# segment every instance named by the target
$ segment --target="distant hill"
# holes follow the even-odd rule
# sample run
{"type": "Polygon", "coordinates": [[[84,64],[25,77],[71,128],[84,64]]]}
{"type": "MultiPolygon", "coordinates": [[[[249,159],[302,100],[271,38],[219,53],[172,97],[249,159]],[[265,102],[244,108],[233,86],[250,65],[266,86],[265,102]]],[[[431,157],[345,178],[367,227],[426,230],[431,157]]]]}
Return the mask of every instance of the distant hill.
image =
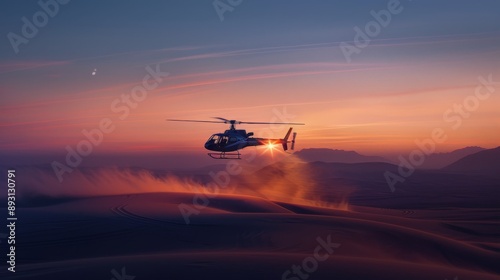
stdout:
{"type": "Polygon", "coordinates": [[[325,162],[350,163],[377,162],[385,162],[390,163],[390,161],[384,158],[376,156],[368,156],[362,155],[354,151],[349,151],[332,149],[322,148],[311,148],[307,149],[304,149],[295,153],[296,156],[303,160],[307,162],[314,162],[318,161],[325,162]]]}
{"type": "Polygon", "coordinates": [[[484,150],[467,156],[443,168],[443,170],[447,171],[469,173],[479,173],[495,175],[500,175],[500,146],[493,149],[484,150]]]}
{"type": "Polygon", "coordinates": [[[465,157],[476,153],[485,150],[484,148],[475,146],[467,147],[460,149],[458,149],[448,153],[435,153],[428,156],[423,164],[418,168],[425,169],[440,169],[449,165],[465,157]]]}

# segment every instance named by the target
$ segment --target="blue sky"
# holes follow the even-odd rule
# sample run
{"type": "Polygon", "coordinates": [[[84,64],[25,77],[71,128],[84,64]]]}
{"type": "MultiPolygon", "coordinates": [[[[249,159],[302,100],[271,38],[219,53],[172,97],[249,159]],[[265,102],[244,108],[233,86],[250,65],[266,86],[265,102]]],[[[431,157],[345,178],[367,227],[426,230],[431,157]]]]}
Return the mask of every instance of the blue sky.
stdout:
{"type": "MultiPolygon", "coordinates": [[[[8,40],[1,40],[0,51],[2,60],[32,58],[55,59],[69,59],[90,57],[121,52],[185,46],[214,46],[255,47],[289,45],[307,42],[312,43],[338,42],[352,40],[352,27],[356,25],[360,26],[372,19],[369,11],[386,8],[388,1],[383,0],[371,1],[258,1],[244,1],[231,12],[224,13],[224,21],[221,22],[213,6],[213,1],[73,1],[61,6],[60,10],[28,45],[21,47],[23,51],[18,55],[14,55],[8,40]]],[[[493,1],[400,1],[404,9],[401,14],[394,16],[394,22],[380,34],[379,39],[407,37],[451,35],[489,32],[498,32],[500,21],[498,14],[500,2],[493,1]]],[[[24,16],[29,18],[40,9],[36,1],[3,1],[1,5],[2,31],[5,37],[8,32],[19,33],[22,23],[20,19],[24,16]]]]}

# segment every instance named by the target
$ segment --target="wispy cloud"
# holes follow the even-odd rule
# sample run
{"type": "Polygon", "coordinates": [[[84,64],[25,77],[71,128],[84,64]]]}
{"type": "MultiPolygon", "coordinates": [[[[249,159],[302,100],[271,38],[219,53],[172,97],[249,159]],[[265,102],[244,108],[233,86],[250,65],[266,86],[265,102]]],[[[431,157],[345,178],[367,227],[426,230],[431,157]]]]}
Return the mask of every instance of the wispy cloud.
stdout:
{"type": "MultiPolygon", "coordinates": [[[[264,79],[277,78],[291,77],[298,76],[317,75],[326,74],[341,73],[361,71],[370,71],[386,69],[391,69],[401,67],[399,66],[386,66],[384,67],[371,67],[347,69],[321,70],[295,71],[285,71],[273,73],[253,74],[240,75],[227,78],[211,79],[178,84],[166,86],[157,90],[158,91],[164,91],[185,88],[196,87],[220,84],[243,81],[264,79]]],[[[236,70],[235,72],[240,72],[236,70]]]]}
{"type": "Polygon", "coordinates": [[[339,42],[325,42],[323,43],[312,43],[308,44],[288,45],[269,47],[242,49],[240,49],[208,53],[190,55],[186,56],[169,59],[159,62],[170,62],[192,60],[197,60],[206,59],[227,57],[238,56],[245,56],[249,55],[262,54],[282,52],[287,52],[305,50],[312,50],[320,48],[331,48],[336,46],[339,42]]]}
{"type": "Polygon", "coordinates": [[[68,63],[72,62],[68,60],[56,61],[40,61],[34,60],[32,61],[16,61],[6,62],[0,63],[0,74],[7,73],[15,72],[19,71],[28,70],[39,68],[58,66],[70,64],[68,63]]]}
{"type": "Polygon", "coordinates": [[[137,50],[117,53],[113,53],[100,55],[96,56],[83,57],[72,60],[73,62],[80,61],[95,60],[105,58],[109,58],[126,56],[137,55],[143,55],[141,56],[147,55],[167,53],[171,53],[182,52],[197,50],[203,49],[206,47],[184,46],[185,47],[181,46],[177,47],[173,47],[156,49],[146,50],[137,50]]]}
{"type": "Polygon", "coordinates": [[[399,46],[420,45],[437,44],[446,43],[469,42],[475,42],[483,40],[500,39],[500,32],[481,32],[479,33],[473,33],[451,34],[446,35],[426,36],[393,37],[391,38],[378,38],[372,39],[371,44],[373,46],[385,47],[390,46],[399,46]]]}

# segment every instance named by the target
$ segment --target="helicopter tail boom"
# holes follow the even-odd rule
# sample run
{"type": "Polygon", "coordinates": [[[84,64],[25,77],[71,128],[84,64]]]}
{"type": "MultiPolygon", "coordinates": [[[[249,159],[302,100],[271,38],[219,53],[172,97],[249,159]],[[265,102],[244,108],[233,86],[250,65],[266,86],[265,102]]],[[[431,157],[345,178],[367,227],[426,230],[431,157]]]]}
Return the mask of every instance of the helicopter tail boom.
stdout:
{"type": "Polygon", "coordinates": [[[284,138],[280,139],[258,138],[248,138],[247,141],[247,146],[256,146],[261,145],[276,144],[274,145],[281,144],[282,146],[284,151],[288,151],[288,143],[291,143],[291,150],[294,150],[295,143],[295,139],[297,134],[295,132],[292,134],[292,127],[290,127],[284,138]],[[289,139],[291,135],[292,135],[292,137],[291,142],[289,139]]]}

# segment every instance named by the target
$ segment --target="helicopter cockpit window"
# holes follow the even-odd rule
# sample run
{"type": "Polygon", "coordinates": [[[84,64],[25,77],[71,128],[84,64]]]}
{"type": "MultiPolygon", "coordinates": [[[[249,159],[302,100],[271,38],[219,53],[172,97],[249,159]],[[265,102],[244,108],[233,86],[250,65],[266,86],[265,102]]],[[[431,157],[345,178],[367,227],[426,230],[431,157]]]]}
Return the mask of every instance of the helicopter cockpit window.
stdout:
{"type": "Polygon", "coordinates": [[[230,137],[229,139],[229,143],[233,143],[237,142],[237,138],[235,137],[230,137]]]}
{"type": "Polygon", "coordinates": [[[217,143],[222,146],[226,145],[228,141],[228,137],[226,136],[221,136],[219,139],[219,141],[217,143]]]}
{"type": "Polygon", "coordinates": [[[219,138],[219,136],[217,135],[213,135],[209,138],[208,142],[209,142],[213,143],[218,142],[219,138]]]}

